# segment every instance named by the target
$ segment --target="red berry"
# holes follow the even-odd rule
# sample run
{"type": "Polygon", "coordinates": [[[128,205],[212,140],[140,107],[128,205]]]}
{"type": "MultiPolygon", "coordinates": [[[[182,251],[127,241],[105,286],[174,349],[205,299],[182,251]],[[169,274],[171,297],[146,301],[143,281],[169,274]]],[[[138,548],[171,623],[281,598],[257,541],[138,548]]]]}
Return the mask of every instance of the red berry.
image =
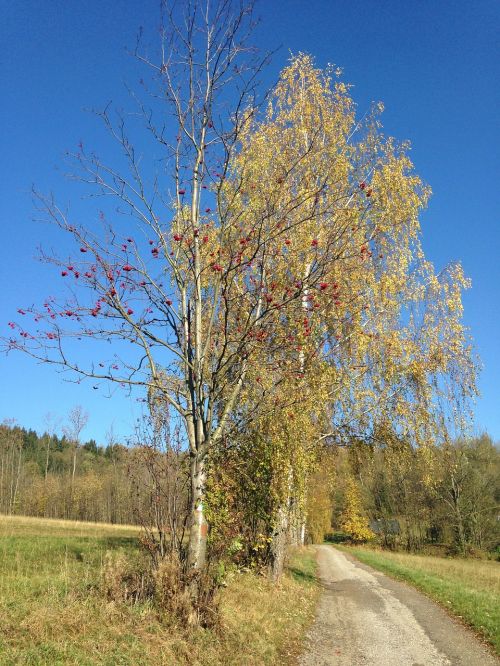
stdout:
{"type": "Polygon", "coordinates": [[[364,182],[360,182],[359,187],[362,190],[364,190],[366,186],[366,183],[364,182]]]}
{"type": "Polygon", "coordinates": [[[186,190],[184,189],[179,189],[178,192],[179,196],[180,194],[181,196],[185,194],[186,190]]]}
{"type": "Polygon", "coordinates": [[[127,264],[123,266],[123,271],[128,272],[132,271],[134,269],[128,264],[127,264]]]}
{"type": "Polygon", "coordinates": [[[210,213],[211,211],[211,209],[210,208],[206,208],[205,211],[205,213],[210,213]]]}
{"type": "Polygon", "coordinates": [[[321,282],[319,285],[321,290],[324,290],[328,288],[329,284],[325,282],[321,282]]]}
{"type": "Polygon", "coordinates": [[[132,315],[134,311],[130,308],[128,308],[127,311],[127,315],[132,315]]]}
{"type": "Polygon", "coordinates": [[[62,271],[61,273],[61,277],[62,276],[64,277],[68,275],[68,272],[66,271],[62,271]]]}
{"type": "Polygon", "coordinates": [[[166,299],[166,302],[167,306],[171,306],[172,304],[172,300],[168,299],[166,299]]]}
{"type": "Polygon", "coordinates": [[[311,243],[311,246],[316,247],[318,246],[318,241],[317,239],[313,239],[311,243]]]}
{"type": "Polygon", "coordinates": [[[87,248],[83,247],[81,247],[80,250],[80,252],[84,253],[87,252],[87,248]]]}
{"type": "Polygon", "coordinates": [[[180,242],[182,240],[182,236],[178,234],[174,234],[173,239],[175,240],[173,241],[180,242]]]}

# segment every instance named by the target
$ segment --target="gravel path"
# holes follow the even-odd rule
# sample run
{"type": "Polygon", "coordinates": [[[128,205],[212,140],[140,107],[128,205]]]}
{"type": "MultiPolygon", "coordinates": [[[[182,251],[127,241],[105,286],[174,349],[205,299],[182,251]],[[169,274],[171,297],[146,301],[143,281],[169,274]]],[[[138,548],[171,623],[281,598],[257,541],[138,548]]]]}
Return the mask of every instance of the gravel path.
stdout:
{"type": "Polygon", "coordinates": [[[299,661],[300,666],[499,666],[500,662],[462,625],[448,616],[446,612],[419,592],[368,567],[330,546],[318,546],[319,574],[324,590],[318,606],[315,622],[308,636],[308,650],[299,661]]]}

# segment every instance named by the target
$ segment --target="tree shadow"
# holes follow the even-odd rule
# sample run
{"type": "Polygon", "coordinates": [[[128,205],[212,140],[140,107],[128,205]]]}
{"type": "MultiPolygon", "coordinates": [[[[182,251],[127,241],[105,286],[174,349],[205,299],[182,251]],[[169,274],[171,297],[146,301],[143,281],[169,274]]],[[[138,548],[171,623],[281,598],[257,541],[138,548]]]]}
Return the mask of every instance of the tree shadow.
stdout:
{"type": "Polygon", "coordinates": [[[296,567],[290,566],[288,569],[294,579],[300,582],[305,582],[316,583],[317,581],[315,574],[296,567]]]}
{"type": "Polygon", "coordinates": [[[116,549],[120,548],[131,549],[140,549],[140,544],[139,540],[137,536],[110,536],[102,539],[102,543],[109,549],[116,549]]]}

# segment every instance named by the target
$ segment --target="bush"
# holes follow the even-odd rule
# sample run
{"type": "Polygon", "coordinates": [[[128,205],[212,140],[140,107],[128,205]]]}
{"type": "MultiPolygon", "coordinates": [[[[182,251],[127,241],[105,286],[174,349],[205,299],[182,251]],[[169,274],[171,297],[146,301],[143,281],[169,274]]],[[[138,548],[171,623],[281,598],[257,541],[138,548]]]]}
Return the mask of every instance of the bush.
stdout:
{"type": "Polygon", "coordinates": [[[196,625],[214,628],[219,627],[219,611],[216,593],[220,586],[219,577],[210,572],[202,575],[186,574],[178,558],[174,555],[162,559],[156,564],[151,560],[128,558],[122,551],[116,552],[106,552],[101,578],[101,592],[110,600],[127,603],[151,602],[158,614],[159,619],[167,623],[179,624],[183,626],[196,625]]]}
{"type": "Polygon", "coordinates": [[[333,532],[335,533],[330,533],[326,535],[324,540],[329,543],[341,543],[349,541],[350,539],[349,535],[346,534],[342,532],[333,532]]]}

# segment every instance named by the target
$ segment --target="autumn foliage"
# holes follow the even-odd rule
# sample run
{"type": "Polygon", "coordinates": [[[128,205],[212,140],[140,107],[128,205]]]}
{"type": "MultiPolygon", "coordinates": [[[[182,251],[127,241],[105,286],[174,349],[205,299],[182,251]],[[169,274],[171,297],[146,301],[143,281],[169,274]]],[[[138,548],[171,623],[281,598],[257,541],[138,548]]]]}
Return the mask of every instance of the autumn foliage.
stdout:
{"type": "MultiPolygon", "coordinates": [[[[306,491],[321,461],[321,447],[345,444],[353,436],[369,439],[380,426],[405,436],[416,447],[440,441],[458,422],[468,397],[475,393],[475,367],[462,317],[461,291],[469,285],[458,264],[437,273],[424,256],[420,242],[419,214],[431,195],[408,158],[408,147],[382,135],[380,103],[359,120],[349,88],[338,70],[317,68],[311,55],[297,54],[284,68],[264,107],[256,103],[255,76],[262,63],[241,59],[246,50],[231,41],[203,42],[208,57],[201,64],[190,59],[153,61],[136,52],[152,73],[152,85],[161,91],[168,111],[177,121],[171,136],[149,107],[141,106],[143,123],[172,170],[151,179],[121,120],[115,125],[106,110],[100,115],[128,165],[123,173],[81,146],[74,156],[78,177],[115,206],[97,210],[93,222],[79,226],[51,199],[37,194],[38,207],[75,242],[71,259],[44,254],[65,296],[47,298],[41,305],[21,309],[11,323],[7,346],[90,379],[97,391],[108,381],[152,396],[181,427],[189,461],[190,534],[185,566],[201,571],[206,567],[210,521],[220,534],[247,534],[247,551],[263,538],[270,559],[281,559],[291,531],[302,538],[309,502],[323,502],[306,491]],[[95,344],[94,362],[84,365],[70,343],[73,339],[95,344]],[[225,116],[224,86],[233,86],[236,70],[240,95],[231,113],[225,116]],[[258,522],[245,515],[245,488],[261,511],[258,522]]],[[[345,526],[354,539],[369,537],[353,486],[349,489],[345,526]]],[[[227,3],[218,4],[211,19],[238,39],[249,10],[232,14],[227,3]]],[[[203,14],[189,15],[187,41],[173,39],[168,48],[181,50],[210,31],[203,14]]]]}

